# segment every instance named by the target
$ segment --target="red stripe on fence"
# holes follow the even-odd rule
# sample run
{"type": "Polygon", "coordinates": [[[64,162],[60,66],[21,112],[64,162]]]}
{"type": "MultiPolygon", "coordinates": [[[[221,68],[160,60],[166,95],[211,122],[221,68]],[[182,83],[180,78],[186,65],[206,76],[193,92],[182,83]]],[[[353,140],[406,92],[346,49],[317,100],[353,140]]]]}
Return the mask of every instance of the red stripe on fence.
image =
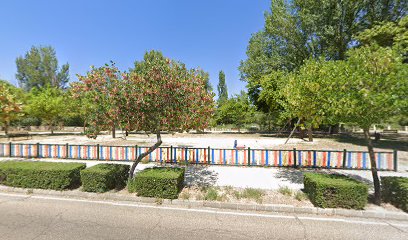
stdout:
{"type": "Polygon", "coordinates": [[[325,167],[327,166],[327,152],[323,152],[322,155],[323,153],[323,162],[322,166],[325,167]]]}
{"type": "Polygon", "coordinates": [[[274,166],[277,166],[278,164],[278,151],[274,151],[274,166]]]}
{"type": "Polygon", "coordinates": [[[389,170],[393,170],[393,155],[394,154],[391,153],[387,154],[387,162],[388,168],[389,170]]]}
{"type": "Polygon", "coordinates": [[[308,166],[311,166],[312,158],[312,156],[311,151],[308,151],[307,154],[307,158],[308,166]]]}
{"type": "Polygon", "coordinates": [[[290,167],[291,165],[292,167],[292,153],[294,153],[290,151],[289,153],[288,151],[288,155],[289,161],[288,162],[290,163],[288,163],[290,167]]]}
{"type": "Polygon", "coordinates": [[[247,165],[247,153],[245,148],[244,151],[244,165],[247,165]]]}

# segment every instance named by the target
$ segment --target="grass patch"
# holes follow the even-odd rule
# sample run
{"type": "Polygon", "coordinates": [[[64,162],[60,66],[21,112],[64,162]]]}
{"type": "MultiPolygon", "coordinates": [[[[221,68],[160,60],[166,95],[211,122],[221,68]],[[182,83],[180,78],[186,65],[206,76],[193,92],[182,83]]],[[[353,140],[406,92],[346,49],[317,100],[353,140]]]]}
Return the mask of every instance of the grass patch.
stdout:
{"type": "Polygon", "coordinates": [[[266,193],[262,190],[253,188],[246,188],[241,192],[239,197],[242,198],[255,200],[256,202],[261,203],[262,201],[262,199],[265,194],[266,193]]]}
{"type": "Polygon", "coordinates": [[[217,189],[213,187],[209,187],[211,188],[207,188],[204,198],[204,200],[211,201],[215,201],[219,198],[219,194],[217,189]]]}
{"type": "Polygon", "coordinates": [[[279,187],[278,192],[283,195],[288,196],[292,196],[293,192],[292,189],[288,188],[290,187],[285,186],[283,187],[279,187]]]}
{"type": "Polygon", "coordinates": [[[299,201],[302,201],[307,199],[307,195],[305,193],[301,191],[297,191],[294,196],[295,199],[299,201]]]}

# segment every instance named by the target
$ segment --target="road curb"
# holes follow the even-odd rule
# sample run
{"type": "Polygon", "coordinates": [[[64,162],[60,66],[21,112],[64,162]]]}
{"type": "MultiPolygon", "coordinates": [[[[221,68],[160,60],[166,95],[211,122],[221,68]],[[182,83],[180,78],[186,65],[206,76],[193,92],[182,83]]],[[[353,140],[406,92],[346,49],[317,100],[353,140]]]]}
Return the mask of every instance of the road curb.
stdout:
{"type": "Polygon", "coordinates": [[[0,192],[5,193],[17,193],[31,195],[40,195],[54,197],[77,198],[96,200],[123,201],[127,201],[135,203],[152,204],[167,206],[175,206],[185,208],[205,208],[250,211],[257,211],[278,213],[307,214],[327,216],[339,216],[348,217],[367,218],[391,220],[403,220],[408,221],[408,214],[401,212],[363,210],[337,209],[310,207],[296,207],[291,205],[273,204],[247,204],[223,202],[207,201],[183,200],[175,199],[177,200],[160,199],[144,197],[140,197],[133,195],[124,195],[110,192],[106,193],[93,193],[77,191],[61,191],[37,189],[28,189],[0,186],[0,192]]]}

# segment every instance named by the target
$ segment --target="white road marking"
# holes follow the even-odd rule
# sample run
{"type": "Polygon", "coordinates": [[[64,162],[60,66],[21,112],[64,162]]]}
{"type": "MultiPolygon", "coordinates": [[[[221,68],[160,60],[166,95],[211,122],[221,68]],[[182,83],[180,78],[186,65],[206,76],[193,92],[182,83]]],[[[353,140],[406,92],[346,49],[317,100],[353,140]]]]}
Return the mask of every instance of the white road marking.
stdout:
{"type": "Polygon", "coordinates": [[[402,227],[408,227],[408,224],[392,223],[373,221],[354,220],[341,218],[310,217],[300,216],[292,216],[254,213],[236,212],[218,210],[204,209],[183,208],[160,206],[148,205],[132,203],[115,202],[99,200],[94,200],[80,199],[57,197],[42,196],[32,195],[16,194],[0,193],[0,196],[12,197],[27,198],[35,199],[52,200],[73,202],[94,203],[107,205],[120,206],[132,207],[137,208],[146,208],[159,209],[179,211],[190,212],[206,213],[224,215],[244,216],[251,217],[271,218],[282,219],[294,219],[298,218],[300,220],[312,221],[335,222],[349,223],[353,224],[376,225],[385,226],[392,225],[402,227]]]}

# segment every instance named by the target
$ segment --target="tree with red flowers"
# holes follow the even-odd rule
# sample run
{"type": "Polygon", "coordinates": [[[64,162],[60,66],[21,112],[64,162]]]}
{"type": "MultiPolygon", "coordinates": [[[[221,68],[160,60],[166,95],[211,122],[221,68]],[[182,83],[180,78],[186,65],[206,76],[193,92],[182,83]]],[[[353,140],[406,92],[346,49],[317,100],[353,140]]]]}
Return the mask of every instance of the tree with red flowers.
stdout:
{"type": "Polygon", "coordinates": [[[107,66],[98,69],[94,68],[85,76],[79,76],[80,82],[74,86],[77,95],[93,103],[88,112],[87,123],[90,127],[90,136],[96,137],[101,130],[109,130],[113,124],[117,124],[127,131],[143,131],[157,135],[157,142],[145,152],[140,154],[132,165],[129,175],[131,179],[138,163],[162,144],[161,131],[178,132],[193,130],[204,130],[208,125],[213,114],[214,108],[213,96],[205,88],[205,80],[197,70],[188,68],[182,63],[165,58],[160,52],[152,51],[146,53],[143,61],[135,62],[135,68],[126,74],[122,74],[113,66],[107,66]]]}

